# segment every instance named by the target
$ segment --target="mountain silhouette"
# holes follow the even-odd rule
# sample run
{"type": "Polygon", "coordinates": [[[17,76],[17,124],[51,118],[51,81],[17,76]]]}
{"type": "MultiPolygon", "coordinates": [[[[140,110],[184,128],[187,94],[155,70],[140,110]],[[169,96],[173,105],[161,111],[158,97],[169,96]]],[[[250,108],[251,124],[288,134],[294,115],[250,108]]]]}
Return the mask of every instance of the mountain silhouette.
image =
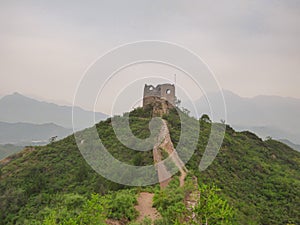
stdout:
{"type": "MultiPolygon", "coordinates": [[[[61,106],[53,103],[49,103],[44,101],[39,101],[20,94],[16,92],[16,93],[2,97],[0,100],[0,121],[4,122],[15,123],[21,122],[26,123],[38,124],[53,123],[60,126],[67,128],[72,128],[72,106],[61,106]]],[[[89,122],[86,118],[93,116],[94,112],[88,111],[83,109],[79,107],[74,107],[77,117],[76,125],[77,125],[76,129],[81,129],[89,127],[94,125],[89,122]]],[[[100,112],[95,112],[95,117],[96,123],[106,118],[108,116],[100,112]]]]}
{"type": "MultiPolygon", "coordinates": [[[[287,139],[297,144],[300,144],[300,122],[299,118],[300,112],[300,99],[287,97],[271,96],[266,96],[262,95],[251,98],[240,97],[232,92],[225,90],[223,92],[224,95],[227,113],[227,118],[226,123],[232,124],[232,126],[238,130],[249,130],[254,132],[263,138],[270,136],[275,139],[287,139]]],[[[218,97],[218,93],[208,93],[208,99],[210,99],[210,103],[213,107],[215,116],[213,119],[205,97],[202,97],[195,102],[198,112],[207,114],[215,121],[220,121],[223,116],[220,112],[222,112],[222,104],[218,97]]]]}

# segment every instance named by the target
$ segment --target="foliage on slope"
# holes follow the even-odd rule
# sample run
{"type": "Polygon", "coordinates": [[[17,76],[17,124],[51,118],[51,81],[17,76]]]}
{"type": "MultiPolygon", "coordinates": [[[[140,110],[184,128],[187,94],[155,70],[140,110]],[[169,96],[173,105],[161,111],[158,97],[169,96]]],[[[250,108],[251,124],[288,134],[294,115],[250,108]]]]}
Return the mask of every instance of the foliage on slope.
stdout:
{"type": "MultiPolygon", "coordinates": [[[[103,196],[96,194],[92,194],[89,199],[77,194],[77,195],[72,194],[65,197],[63,202],[60,202],[63,204],[53,204],[51,209],[47,208],[48,212],[48,216],[43,220],[43,225],[54,225],[58,224],[65,225],[71,225],[90,224],[101,225],[106,224],[106,220],[107,218],[121,221],[126,222],[134,220],[137,217],[138,213],[133,206],[137,203],[136,194],[137,194],[135,190],[120,190],[122,191],[111,192],[103,196]]],[[[30,221],[30,223],[34,222],[39,225],[39,221],[30,221]]]]}
{"type": "Polygon", "coordinates": [[[10,144],[6,144],[4,145],[0,145],[0,160],[5,158],[8,157],[8,156],[18,152],[22,150],[23,147],[19,146],[17,146],[10,144]]]}
{"type": "MultiPolygon", "coordinates": [[[[193,174],[197,175],[200,186],[204,183],[212,187],[215,183],[221,190],[222,199],[226,199],[235,210],[238,224],[300,224],[300,198],[300,154],[281,143],[273,140],[263,141],[255,135],[249,132],[236,132],[228,126],[222,147],[218,155],[212,164],[207,170],[199,173],[198,166],[206,146],[211,124],[206,117],[200,121],[201,130],[197,147],[193,156],[189,161],[187,167],[193,174]]],[[[88,201],[92,200],[91,193],[99,193],[99,196],[124,188],[124,186],[108,181],[93,171],[82,157],[77,147],[73,135],[62,140],[43,147],[35,147],[35,149],[28,149],[12,157],[10,162],[0,167],[0,224],[28,224],[35,220],[41,222],[47,217],[50,221],[56,211],[61,207],[65,209],[65,213],[75,220],[83,210],[83,206],[88,201]]],[[[111,153],[120,160],[133,165],[147,165],[152,164],[152,152],[144,152],[132,151],[118,141],[113,132],[110,119],[96,125],[100,137],[106,137],[104,143],[111,153]]],[[[149,136],[149,122],[151,114],[149,110],[138,109],[131,112],[131,128],[133,133],[140,138],[145,138],[149,136]]],[[[163,118],[167,119],[172,140],[175,146],[179,141],[181,125],[177,112],[172,112],[163,118]]],[[[169,205],[177,210],[181,206],[170,203],[169,205]]],[[[165,216],[170,219],[177,217],[170,214],[165,216]]],[[[195,124],[198,120],[191,119],[195,124]]]]}
{"type": "MultiPolygon", "coordinates": [[[[206,146],[210,130],[211,124],[207,119],[203,118],[200,122],[201,132],[200,132],[198,145],[193,156],[187,164],[188,169],[193,171],[198,177],[199,183],[211,184],[215,184],[222,189],[222,194],[237,211],[238,224],[300,224],[300,154],[290,148],[286,145],[274,140],[263,141],[254,134],[249,132],[237,132],[227,125],[226,132],[222,146],[216,158],[210,166],[204,172],[199,172],[198,167],[206,146]]],[[[180,121],[174,112],[165,117],[168,121],[170,128],[171,137],[174,144],[178,143],[180,132],[178,128],[180,121]]]]}
{"type": "Polygon", "coordinates": [[[223,225],[229,225],[236,224],[235,211],[219,193],[221,190],[214,185],[208,185],[202,184],[195,186],[192,173],[187,175],[183,188],[179,186],[179,181],[178,177],[173,178],[173,179],[165,189],[159,190],[156,191],[153,201],[154,205],[158,210],[162,216],[162,219],[155,221],[154,225],[171,225],[175,224],[185,225],[198,224],[202,225],[206,224],[223,225]],[[197,192],[194,208],[187,205],[191,199],[190,195],[197,192]]]}
{"type": "MultiPolygon", "coordinates": [[[[45,146],[40,147],[28,148],[21,152],[10,157],[10,162],[4,165],[0,165],[0,224],[7,224],[11,223],[18,224],[23,224],[28,219],[34,218],[41,211],[50,204],[51,200],[61,194],[79,194],[86,197],[93,193],[105,194],[109,191],[118,190],[125,187],[107,180],[95,172],[85,161],[79,151],[73,135],[64,139],[45,146]]],[[[132,151],[121,144],[113,134],[113,130],[111,126],[111,120],[109,119],[96,125],[99,136],[110,138],[105,139],[105,145],[113,155],[117,156],[118,159],[133,165],[147,165],[153,163],[152,152],[144,152],[132,151]]],[[[138,137],[143,138],[149,134],[148,120],[145,118],[134,118],[132,120],[132,130],[138,137]]],[[[88,129],[84,131],[88,133],[88,129]]]]}

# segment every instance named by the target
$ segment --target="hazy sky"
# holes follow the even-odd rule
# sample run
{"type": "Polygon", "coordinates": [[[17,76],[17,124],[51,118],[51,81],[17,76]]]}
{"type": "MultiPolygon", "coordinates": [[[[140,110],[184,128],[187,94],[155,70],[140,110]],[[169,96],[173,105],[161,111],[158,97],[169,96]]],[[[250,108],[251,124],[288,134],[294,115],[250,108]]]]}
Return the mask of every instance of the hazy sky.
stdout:
{"type": "Polygon", "coordinates": [[[296,0],[274,1],[253,0],[249,1],[153,1],[33,1],[16,1],[8,0],[0,2],[0,95],[10,94],[15,91],[59,102],[72,102],[77,85],[84,71],[96,58],[117,45],[147,39],[152,39],[173,42],[187,47],[202,57],[214,72],[223,89],[228,89],[242,96],[253,96],[262,94],[288,96],[300,98],[300,2],[296,0]]]}

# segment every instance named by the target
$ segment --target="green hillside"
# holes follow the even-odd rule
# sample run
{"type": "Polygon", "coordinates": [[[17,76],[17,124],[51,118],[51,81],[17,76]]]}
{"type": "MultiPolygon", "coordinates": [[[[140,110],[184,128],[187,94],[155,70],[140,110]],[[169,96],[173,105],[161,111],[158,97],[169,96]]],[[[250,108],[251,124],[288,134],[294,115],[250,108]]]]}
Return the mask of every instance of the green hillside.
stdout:
{"type": "MultiPolygon", "coordinates": [[[[64,139],[42,147],[29,148],[11,157],[8,163],[1,165],[0,176],[0,224],[42,224],[54,224],[61,221],[56,220],[55,213],[62,218],[87,218],[87,215],[92,215],[90,209],[102,204],[105,206],[107,217],[129,221],[136,217],[134,210],[130,210],[135,203],[135,195],[139,190],[114,183],[105,179],[92,170],[89,165],[85,162],[78,149],[73,135],[64,139]],[[121,202],[128,204],[122,206],[121,202]],[[92,193],[98,194],[93,197],[92,193]]],[[[206,144],[211,124],[205,120],[200,120],[201,130],[197,149],[187,166],[192,175],[195,174],[198,178],[200,186],[204,184],[215,185],[221,189],[220,196],[228,201],[235,211],[236,224],[300,224],[300,154],[281,143],[273,140],[263,141],[255,135],[249,132],[236,132],[228,126],[223,145],[217,157],[211,166],[203,172],[198,172],[198,166],[206,144]]],[[[100,136],[106,137],[104,143],[111,153],[119,159],[133,165],[148,165],[153,163],[152,151],[144,152],[132,151],[120,143],[114,135],[110,119],[99,123],[96,127],[100,136]]],[[[131,128],[134,134],[141,138],[146,138],[150,134],[149,130],[150,112],[138,109],[131,112],[131,128]]],[[[176,147],[180,135],[180,124],[179,117],[174,111],[164,117],[168,122],[171,138],[176,147]]],[[[152,191],[157,190],[156,186],[147,188],[152,191]]],[[[82,224],[92,224],[90,221],[82,224]]],[[[88,129],[81,132],[90,132],[88,129]]]]}
{"type": "MultiPolygon", "coordinates": [[[[202,119],[201,124],[202,130],[199,139],[198,148],[194,155],[186,166],[198,176],[200,182],[208,184],[215,184],[222,189],[222,194],[237,211],[237,220],[239,224],[300,224],[300,154],[283,143],[273,140],[264,141],[251,132],[237,132],[227,125],[224,141],[219,153],[210,167],[202,173],[198,172],[198,166],[205,148],[211,124],[202,119]]],[[[180,133],[176,127],[180,119],[170,115],[165,118],[169,121],[171,136],[173,143],[177,143],[180,133]]]]}
{"type": "Polygon", "coordinates": [[[0,160],[6,158],[8,156],[18,152],[22,150],[23,147],[19,146],[17,146],[10,144],[6,144],[4,145],[0,145],[0,160]]]}

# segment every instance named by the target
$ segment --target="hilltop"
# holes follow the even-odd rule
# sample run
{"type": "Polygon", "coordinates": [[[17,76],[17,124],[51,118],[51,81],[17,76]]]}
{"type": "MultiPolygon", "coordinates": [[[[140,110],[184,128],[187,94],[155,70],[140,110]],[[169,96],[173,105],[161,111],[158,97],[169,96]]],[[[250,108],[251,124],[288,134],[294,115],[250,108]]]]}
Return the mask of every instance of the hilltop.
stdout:
{"type": "MultiPolygon", "coordinates": [[[[161,192],[157,185],[139,189],[127,187],[107,180],[96,173],[91,168],[84,160],[78,149],[73,135],[45,146],[31,147],[1,162],[0,181],[0,224],[25,224],[34,223],[39,224],[47,218],[64,217],[79,215],[86,210],[85,205],[93,205],[93,201],[109,205],[107,214],[109,218],[117,219],[126,223],[138,217],[133,207],[137,202],[137,193],[142,190],[147,190],[155,193],[154,204],[165,220],[165,224],[174,224],[172,219],[180,216],[169,213],[182,206],[181,202],[188,188],[187,187],[179,188],[179,179],[175,177],[165,191],[161,192]],[[96,197],[91,197],[91,193],[99,193],[96,197]]],[[[196,176],[199,186],[205,189],[205,185],[216,186],[221,189],[220,197],[228,202],[235,212],[234,221],[226,224],[300,224],[300,153],[295,151],[283,143],[271,139],[264,141],[251,132],[237,132],[228,125],[223,144],[218,155],[210,167],[202,173],[197,169],[206,145],[210,131],[211,122],[206,119],[199,119],[201,130],[197,147],[194,154],[186,166],[189,172],[186,180],[188,185],[190,178],[196,176]]],[[[97,131],[101,137],[105,137],[104,143],[108,150],[118,159],[132,165],[153,165],[152,151],[141,152],[132,150],[121,144],[115,136],[111,123],[111,118],[96,124],[97,131]]],[[[150,112],[139,108],[130,113],[130,126],[136,137],[145,138],[150,135],[149,130],[150,112]]],[[[169,128],[171,140],[176,148],[180,135],[180,121],[177,112],[172,109],[169,114],[164,116],[169,128]]],[[[88,128],[80,132],[89,132],[88,128]]]]}

